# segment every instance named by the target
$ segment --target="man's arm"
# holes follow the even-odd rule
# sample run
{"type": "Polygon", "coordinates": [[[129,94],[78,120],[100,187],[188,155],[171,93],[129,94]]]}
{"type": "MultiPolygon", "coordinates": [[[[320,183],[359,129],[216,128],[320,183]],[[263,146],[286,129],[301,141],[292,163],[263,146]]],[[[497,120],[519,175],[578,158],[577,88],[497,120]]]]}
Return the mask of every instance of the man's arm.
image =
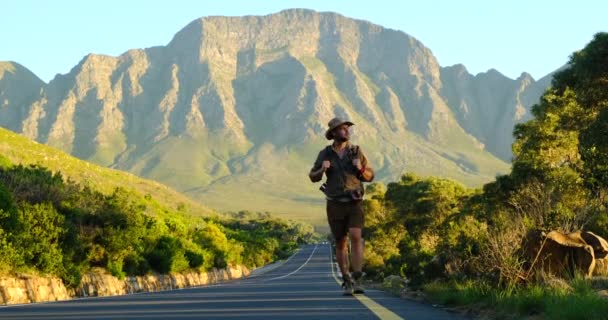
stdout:
{"type": "Polygon", "coordinates": [[[372,182],[375,176],[373,169],[374,168],[368,167],[366,166],[364,170],[360,175],[360,179],[365,182],[372,182]]]}
{"type": "Polygon", "coordinates": [[[373,168],[370,167],[367,159],[363,152],[362,152],[360,148],[359,149],[359,158],[354,159],[353,162],[354,166],[359,170],[358,178],[362,181],[365,182],[369,182],[373,181],[375,175],[374,172],[373,168]]]}
{"type": "Polygon", "coordinates": [[[322,166],[317,170],[311,169],[310,174],[309,172],[309,177],[312,183],[313,182],[317,182],[321,180],[326,169],[326,168],[322,166]]]}
{"type": "Polygon", "coordinates": [[[309,177],[312,183],[317,182],[321,180],[323,176],[323,174],[330,166],[330,161],[324,160],[325,156],[325,153],[323,149],[321,152],[319,152],[318,156],[314,164],[309,173],[309,177]]]}

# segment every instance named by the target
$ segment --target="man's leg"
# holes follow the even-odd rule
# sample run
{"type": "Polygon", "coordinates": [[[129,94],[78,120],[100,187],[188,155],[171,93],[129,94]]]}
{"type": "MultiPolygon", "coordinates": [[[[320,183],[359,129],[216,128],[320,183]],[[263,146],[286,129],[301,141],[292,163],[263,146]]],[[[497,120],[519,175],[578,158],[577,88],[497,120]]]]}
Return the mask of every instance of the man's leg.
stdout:
{"type": "Polygon", "coordinates": [[[336,241],[336,258],[341,272],[343,281],[342,287],[344,291],[344,295],[352,295],[354,291],[353,286],[353,281],[349,272],[349,262],[348,255],[347,238],[346,236],[341,239],[336,241]]]}
{"type": "Polygon", "coordinates": [[[363,263],[364,251],[364,246],[362,236],[362,228],[349,228],[349,232],[351,243],[351,248],[353,273],[361,272],[363,263]]]}
{"type": "Polygon", "coordinates": [[[349,276],[349,265],[347,244],[348,236],[348,222],[345,218],[344,204],[332,201],[327,201],[327,216],[329,225],[333,236],[336,242],[335,247],[336,259],[342,275],[349,276]]]}
{"type": "Polygon", "coordinates": [[[343,237],[342,239],[338,240],[336,240],[336,257],[338,264],[340,270],[342,274],[348,276],[349,274],[348,248],[347,247],[347,237],[343,237]]]}
{"type": "Polygon", "coordinates": [[[344,281],[343,285],[344,295],[352,295],[353,291],[352,280],[350,276],[349,269],[348,249],[347,245],[348,237],[347,230],[348,232],[348,222],[345,218],[344,204],[327,201],[327,212],[329,225],[335,240],[336,240],[336,259],[344,281]]]}
{"type": "Polygon", "coordinates": [[[355,228],[349,228],[349,232],[351,239],[351,257],[353,269],[352,277],[353,279],[353,293],[360,294],[365,292],[362,283],[362,270],[364,250],[364,243],[362,237],[362,228],[353,227],[355,228]]]}

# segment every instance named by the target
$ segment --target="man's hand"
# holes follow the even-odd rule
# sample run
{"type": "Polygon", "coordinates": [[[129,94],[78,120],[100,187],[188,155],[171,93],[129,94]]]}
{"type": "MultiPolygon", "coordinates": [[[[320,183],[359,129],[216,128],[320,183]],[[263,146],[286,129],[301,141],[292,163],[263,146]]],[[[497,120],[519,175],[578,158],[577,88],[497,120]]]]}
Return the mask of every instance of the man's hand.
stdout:
{"type": "Polygon", "coordinates": [[[330,161],[327,160],[323,161],[321,167],[315,171],[312,171],[312,168],[309,174],[309,177],[312,182],[317,182],[321,180],[323,176],[323,175],[326,171],[331,165],[330,161]]]}
{"type": "Polygon", "coordinates": [[[355,167],[359,170],[363,169],[362,168],[361,162],[360,159],[356,158],[358,159],[353,159],[353,162],[352,162],[355,167]]]}

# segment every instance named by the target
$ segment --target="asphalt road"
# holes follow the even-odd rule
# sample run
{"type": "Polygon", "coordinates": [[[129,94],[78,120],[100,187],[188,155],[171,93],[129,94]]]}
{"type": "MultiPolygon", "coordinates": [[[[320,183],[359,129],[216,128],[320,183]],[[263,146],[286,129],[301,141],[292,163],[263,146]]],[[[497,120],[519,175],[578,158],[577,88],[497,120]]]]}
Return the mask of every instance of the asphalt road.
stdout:
{"type": "Polygon", "coordinates": [[[330,245],[310,245],[304,247],[292,257],[276,267],[262,274],[245,279],[208,286],[152,293],[145,293],[110,297],[88,298],[59,302],[0,307],[0,319],[204,319],[355,319],[465,319],[462,316],[444,311],[425,304],[401,299],[377,290],[367,290],[365,295],[343,296],[336,277],[335,268],[330,261],[330,245]]]}

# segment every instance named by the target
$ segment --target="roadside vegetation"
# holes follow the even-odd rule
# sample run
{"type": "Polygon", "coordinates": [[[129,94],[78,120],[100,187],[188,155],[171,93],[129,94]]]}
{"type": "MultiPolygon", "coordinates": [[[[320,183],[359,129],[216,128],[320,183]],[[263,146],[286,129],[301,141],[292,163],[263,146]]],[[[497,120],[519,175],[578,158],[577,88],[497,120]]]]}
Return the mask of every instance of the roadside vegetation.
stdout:
{"type": "Polygon", "coordinates": [[[608,309],[608,300],[597,293],[608,288],[601,278],[584,277],[569,270],[552,275],[534,271],[535,266],[525,259],[522,248],[524,237],[532,230],[570,232],[581,230],[590,231],[604,238],[608,236],[608,33],[598,33],[585,48],[573,54],[567,67],[555,74],[552,85],[532,109],[533,119],[515,127],[514,157],[511,172],[478,189],[469,189],[451,180],[405,174],[396,183],[368,185],[366,205],[366,273],[377,280],[399,275],[401,281],[393,282],[402,288],[423,290],[429,298],[442,304],[496,310],[496,317],[517,318],[534,315],[551,319],[604,319],[608,309]]]}
{"type": "Polygon", "coordinates": [[[78,286],[83,274],[95,267],[101,267],[120,278],[130,275],[142,275],[153,272],[162,273],[182,272],[187,270],[204,271],[214,268],[242,265],[254,268],[288,256],[313,237],[313,227],[279,219],[266,214],[240,212],[227,216],[210,215],[202,217],[191,215],[183,205],[173,209],[158,202],[149,194],[142,196],[133,190],[119,187],[108,193],[103,193],[64,178],[61,173],[38,165],[16,165],[0,154],[0,273],[5,275],[20,272],[60,276],[68,286],[78,286]]]}

